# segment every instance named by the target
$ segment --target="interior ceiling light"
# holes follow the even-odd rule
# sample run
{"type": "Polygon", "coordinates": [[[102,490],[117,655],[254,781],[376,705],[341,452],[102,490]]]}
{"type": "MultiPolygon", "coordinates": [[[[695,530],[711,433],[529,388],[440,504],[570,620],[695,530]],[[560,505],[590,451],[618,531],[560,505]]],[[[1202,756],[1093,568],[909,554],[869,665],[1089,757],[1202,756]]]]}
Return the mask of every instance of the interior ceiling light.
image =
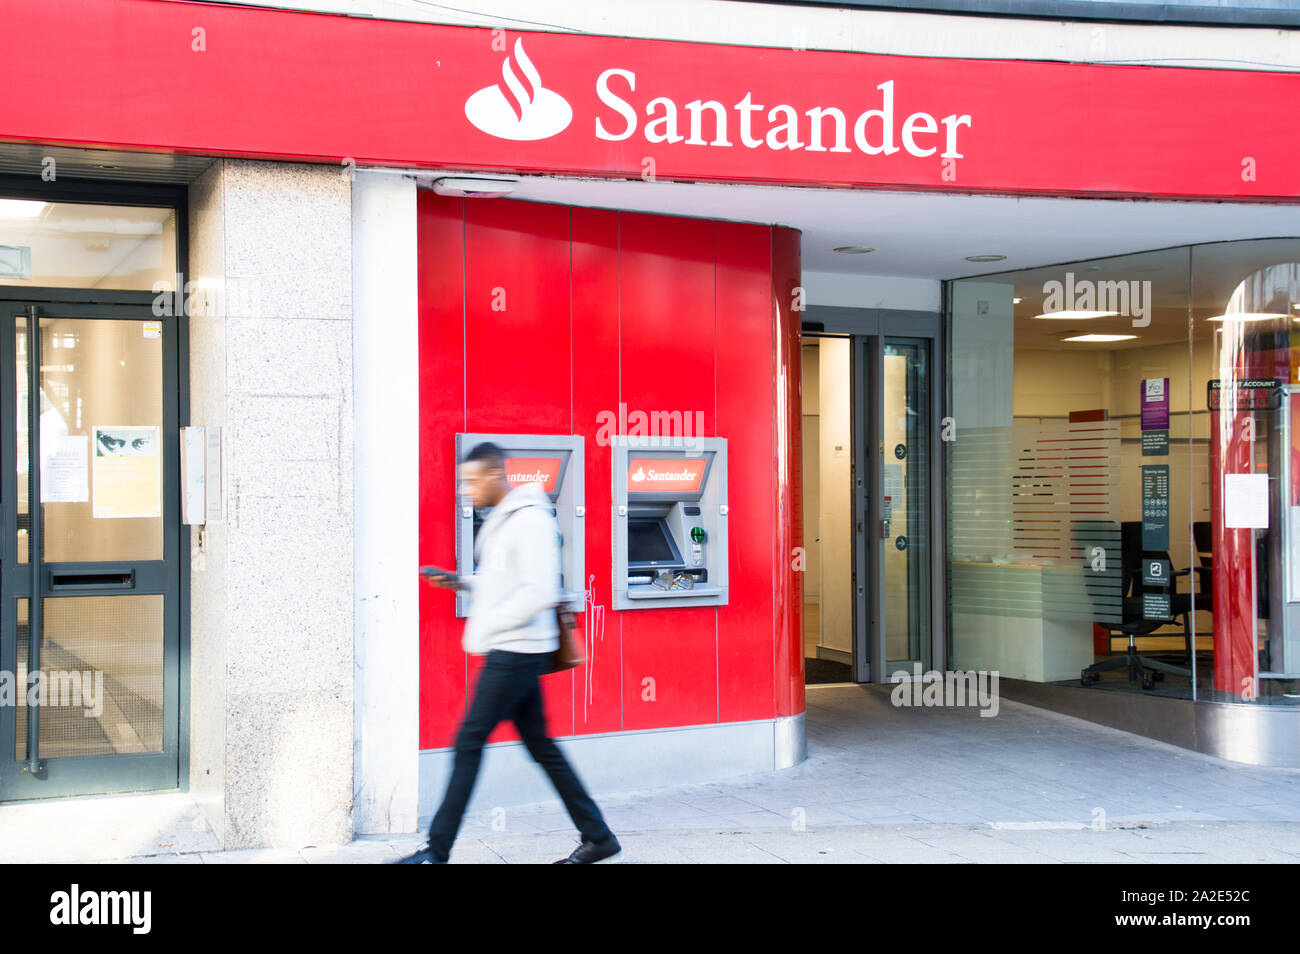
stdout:
{"type": "Polygon", "coordinates": [[[1075,319],[1082,320],[1116,316],[1120,313],[1113,311],[1065,310],[1055,312],[1040,314],[1034,317],[1038,319],[1057,320],[1066,320],[1075,319]]]}
{"type": "Polygon", "coordinates": [[[1012,298],[1013,304],[1019,304],[1022,302],[1022,298],[1016,297],[1012,298]]]}
{"type": "Polygon", "coordinates": [[[1285,319],[1290,316],[1280,313],[1235,313],[1237,314],[1220,315],[1211,317],[1205,320],[1213,322],[1222,322],[1226,321],[1245,322],[1265,321],[1285,319]]]}
{"type": "Polygon", "coordinates": [[[0,217],[15,218],[34,218],[40,215],[46,205],[45,201],[35,200],[7,199],[0,199],[0,217]]]}
{"type": "Polygon", "coordinates": [[[1108,343],[1135,339],[1139,336],[1134,335],[1114,334],[1102,334],[1092,333],[1088,334],[1077,335],[1060,339],[1064,341],[1091,343],[1108,343]]]}
{"type": "Polygon", "coordinates": [[[873,247],[857,246],[841,246],[834,248],[834,252],[849,254],[863,254],[875,251],[873,247]]]}
{"type": "Polygon", "coordinates": [[[978,255],[966,256],[965,261],[976,263],[997,262],[1002,261],[1006,259],[1006,255],[996,254],[982,254],[978,255]]]}
{"type": "Polygon", "coordinates": [[[442,177],[433,181],[432,186],[434,192],[439,195],[465,197],[501,197],[511,194],[518,184],[517,180],[468,177],[442,177]]]}

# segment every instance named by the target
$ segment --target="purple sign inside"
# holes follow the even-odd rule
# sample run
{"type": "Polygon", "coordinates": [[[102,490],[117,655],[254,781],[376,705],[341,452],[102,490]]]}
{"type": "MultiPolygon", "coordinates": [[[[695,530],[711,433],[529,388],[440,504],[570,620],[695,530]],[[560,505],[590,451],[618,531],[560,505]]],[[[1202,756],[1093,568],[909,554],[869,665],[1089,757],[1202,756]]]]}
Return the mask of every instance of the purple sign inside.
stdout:
{"type": "Polygon", "coordinates": [[[1168,429],[1170,420],[1169,378],[1144,379],[1141,383],[1142,392],[1140,405],[1141,411],[1141,427],[1143,431],[1168,429]]]}

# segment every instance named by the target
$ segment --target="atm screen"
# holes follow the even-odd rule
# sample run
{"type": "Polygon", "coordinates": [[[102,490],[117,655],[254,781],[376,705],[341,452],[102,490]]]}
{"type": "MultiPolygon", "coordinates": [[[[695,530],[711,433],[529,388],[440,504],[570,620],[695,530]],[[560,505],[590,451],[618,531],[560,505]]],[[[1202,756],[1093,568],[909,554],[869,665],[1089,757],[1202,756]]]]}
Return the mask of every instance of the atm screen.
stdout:
{"type": "Polygon", "coordinates": [[[681,558],[672,541],[665,521],[658,518],[628,520],[628,566],[659,565],[681,563],[681,558]]]}

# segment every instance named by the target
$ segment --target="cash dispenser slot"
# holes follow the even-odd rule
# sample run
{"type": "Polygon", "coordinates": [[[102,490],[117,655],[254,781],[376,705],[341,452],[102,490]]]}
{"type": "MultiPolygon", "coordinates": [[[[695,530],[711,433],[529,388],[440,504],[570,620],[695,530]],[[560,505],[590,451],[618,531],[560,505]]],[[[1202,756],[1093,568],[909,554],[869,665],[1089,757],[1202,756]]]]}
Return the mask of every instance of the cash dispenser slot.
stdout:
{"type": "Polygon", "coordinates": [[[690,510],[698,517],[700,507],[677,504],[628,504],[627,536],[628,598],[633,599],[675,599],[687,595],[696,597],[719,594],[722,588],[708,585],[708,569],[701,565],[693,566],[684,554],[690,553],[689,528],[685,534],[675,533],[673,527],[685,527],[684,518],[690,510]],[[681,514],[673,513],[680,507],[681,514]],[[684,537],[679,544],[678,535],[684,537]]]}

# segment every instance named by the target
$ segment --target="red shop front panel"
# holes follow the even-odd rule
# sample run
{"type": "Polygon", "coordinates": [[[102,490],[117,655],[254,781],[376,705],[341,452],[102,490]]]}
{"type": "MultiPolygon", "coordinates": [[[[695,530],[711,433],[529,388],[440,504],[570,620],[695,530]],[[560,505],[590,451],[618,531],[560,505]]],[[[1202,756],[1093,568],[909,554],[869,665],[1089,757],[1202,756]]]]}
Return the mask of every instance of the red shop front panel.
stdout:
{"type": "Polygon", "coordinates": [[[773,406],[774,337],[770,310],[771,228],[740,224],[717,223],[717,296],[728,305],[717,312],[718,432],[728,439],[730,467],[728,484],[731,589],[729,605],[718,610],[719,722],[740,721],[774,717],[774,694],[755,691],[758,686],[774,686],[774,636],[773,571],[780,568],[770,527],[777,461],[774,415],[754,413],[754,409],[773,406]]]}
{"type": "MultiPolygon", "coordinates": [[[[418,310],[420,475],[419,484],[419,561],[420,565],[455,566],[455,531],[452,518],[455,490],[455,433],[464,429],[463,262],[463,199],[440,197],[423,190],[418,193],[418,310]]],[[[452,745],[454,728],[466,709],[466,657],[460,646],[462,625],[454,613],[455,596],[450,590],[438,590],[414,578],[411,583],[420,588],[420,748],[425,749],[452,745]]]]}
{"type": "Polygon", "coordinates": [[[652,168],[657,178],[996,192],[1297,200],[1300,172],[1287,107],[1300,99],[1300,75],[1293,72],[903,56],[610,37],[581,32],[518,32],[171,0],[0,0],[0,78],[7,95],[0,136],[12,140],[311,161],[639,178],[652,168]],[[521,98],[504,78],[526,63],[533,76],[521,98]],[[689,103],[717,103],[693,122],[689,103]],[[485,97],[499,105],[494,117],[473,105],[485,97]]]}
{"type": "Polygon", "coordinates": [[[574,432],[584,437],[588,505],[586,516],[586,564],[587,607],[580,620],[588,661],[575,672],[575,735],[617,731],[622,728],[620,620],[610,610],[611,539],[612,523],[608,497],[612,479],[611,470],[610,422],[618,419],[620,363],[617,359],[620,325],[617,304],[620,216],[615,211],[574,208],[572,238],[574,432]]]}
{"type": "MultiPolygon", "coordinates": [[[[465,203],[465,356],[466,430],[479,433],[569,434],[571,417],[570,254],[570,210],[566,207],[477,200],[465,203]]],[[[544,677],[544,708],[549,732],[555,735],[573,734],[572,673],[544,677]]],[[[489,742],[518,740],[519,736],[512,723],[502,723],[489,737],[489,742]]],[[[469,659],[469,685],[473,685],[484,660],[473,655],[469,659]]]]}
{"type": "MultiPolygon", "coordinates": [[[[620,296],[621,328],[621,400],[627,405],[629,418],[638,411],[647,415],[680,413],[682,421],[701,422],[704,436],[714,436],[716,379],[715,278],[715,227],[714,222],[627,213],[621,215],[620,296]]],[[[709,608],[686,609],[654,609],[620,613],[623,638],[623,729],[640,729],[718,722],[717,669],[717,610],[709,608]]]]}
{"type": "MultiPolygon", "coordinates": [[[[589,662],[575,671],[545,678],[546,708],[550,731],[568,735],[770,718],[792,697],[782,664],[800,653],[776,642],[789,637],[778,596],[788,588],[790,528],[775,525],[791,517],[780,505],[782,463],[799,459],[777,445],[791,436],[788,426],[778,426],[777,330],[774,314],[773,229],[757,226],[493,200],[449,200],[421,195],[421,320],[422,562],[450,561],[454,463],[449,456],[456,431],[574,434],[584,437],[587,609],[579,618],[589,662]],[[611,610],[611,441],[640,412],[646,419],[673,420],[690,435],[729,437],[731,508],[731,604],[724,607],[643,610],[620,613],[611,610]]],[[[451,601],[426,593],[421,606],[421,748],[449,746],[482,661],[464,655],[451,601]]],[[[492,741],[517,738],[512,726],[499,726],[492,741]]]]}
{"type": "Polygon", "coordinates": [[[801,453],[802,444],[801,313],[805,305],[801,283],[800,235],[792,229],[773,228],[772,308],[775,356],[775,416],[777,461],[773,521],[777,561],[784,561],[784,571],[774,574],[777,716],[786,716],[805,712],[803,629],[803,596],[804,574],[801,453]],[[799,564],[789,558],[799,552],[799,564]]]}

